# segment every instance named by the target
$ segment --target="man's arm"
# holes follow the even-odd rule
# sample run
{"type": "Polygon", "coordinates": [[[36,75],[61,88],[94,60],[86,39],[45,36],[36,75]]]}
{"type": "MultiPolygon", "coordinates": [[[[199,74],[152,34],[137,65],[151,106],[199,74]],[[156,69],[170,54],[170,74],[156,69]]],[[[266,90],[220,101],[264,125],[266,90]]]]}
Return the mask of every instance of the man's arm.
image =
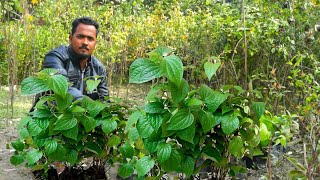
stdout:
{"type": "MultiPolygon", "coordinates": [[[[50,53],[46,55],[42,64],[42,68],[51,68],[56,69],[60,72],[58,73],[61,74],[65,76],[68,80],[69,83],[69,81],[68,74],[63,61],[62,60],[62,59],[55,55],[50,53]]],[[[75,100],[81,99],[83,96],[82,92],[77,89],[73,87],[69,86],[68,88],[68,92],[75,98],[75,100]]]]}
{"type": "Polygon", "coordinates": [[[101,69],[101,74],[98,75],[101,77],[101,81],[98,86],[97,89],[99,94],[99,98],[103,100],[106,99],[104,98],[109,96],[109,93],[107,83],[107,75],[106,68],[102,66],[101,69]]]}

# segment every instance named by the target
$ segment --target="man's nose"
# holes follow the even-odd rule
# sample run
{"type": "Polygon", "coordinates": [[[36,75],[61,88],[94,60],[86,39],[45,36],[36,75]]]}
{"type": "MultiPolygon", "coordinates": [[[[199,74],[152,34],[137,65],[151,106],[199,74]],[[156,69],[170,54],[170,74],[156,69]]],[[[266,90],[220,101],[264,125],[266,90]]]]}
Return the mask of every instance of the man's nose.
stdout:
{"type": "Polygon", "coordinates": [[[82,44],[87,45],[88,45],[88,39],[86,38],[84,38],[82,42],[82,44]]]}

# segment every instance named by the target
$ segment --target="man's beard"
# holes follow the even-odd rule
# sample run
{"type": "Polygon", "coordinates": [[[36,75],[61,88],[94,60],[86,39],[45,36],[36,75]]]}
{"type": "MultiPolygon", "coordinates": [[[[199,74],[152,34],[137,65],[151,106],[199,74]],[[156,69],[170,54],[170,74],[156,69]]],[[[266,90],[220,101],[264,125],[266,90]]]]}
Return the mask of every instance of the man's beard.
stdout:
{"type": "Polygon", "coordinates": [[[86,54],[81,54],[75,53],[76,58],[82,60],[86,59],[90,57],[90,55],[86,54]]]}

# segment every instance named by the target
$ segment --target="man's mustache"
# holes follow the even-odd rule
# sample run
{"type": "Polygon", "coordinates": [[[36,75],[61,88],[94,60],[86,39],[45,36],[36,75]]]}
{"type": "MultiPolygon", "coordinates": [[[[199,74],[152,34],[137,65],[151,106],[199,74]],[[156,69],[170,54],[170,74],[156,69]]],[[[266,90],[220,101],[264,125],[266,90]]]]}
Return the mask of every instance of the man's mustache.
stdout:
{"type": "Polygon", "coordinates": [[[82,46],[78,49],[84,49],[88,50],[90,49],[86,46],[82,46]]]}

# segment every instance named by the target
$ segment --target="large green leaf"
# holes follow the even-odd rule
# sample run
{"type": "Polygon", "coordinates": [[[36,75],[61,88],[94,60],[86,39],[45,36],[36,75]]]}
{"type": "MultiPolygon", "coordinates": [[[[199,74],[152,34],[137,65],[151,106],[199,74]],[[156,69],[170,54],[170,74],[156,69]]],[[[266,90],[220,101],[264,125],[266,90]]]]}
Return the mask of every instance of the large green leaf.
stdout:
{"type": "Polygon", "coordinates": [[[215,119],[212,113],[211,112],[201,111],[200,114],[199,119],[204,133],[206,133],[210,131],[214,126],[216,123],[215,119]]]}
{"type": "Polygon", "coordinates": [[[24,95],[34,95],[40,93],[45,92],[49,90],[50,90],[50,88],[47,81],[36,77],[29,77],[25,79],[21,82],[21,94],[24,95]]]}
{"type": "Polygon", "coordinates": [[[267,115],[262,115],[259,120],[260,123],[264,123],[269,131],[271,132],[275,132],[277,128],[277,127],[276,123],[280,123],[279,122],[280,119],[276,116],[270,117],[272,116],[265,114],[267,115]]]}
{"type": "Polygon", "coordinates": [[[30,135],[27,129],[27,127],[22,128],[19,132],[19,137],[20,139],[24,139],[28,137],[30,135]]]}
{"type": "Polygon", "coordinates": [[[11,165],[12,164],[16,166],[22,164],[24,161],[24,156],[20,154],[16,155],[15,155],[10,158],[11,165]]]}
{"type": "Polygon", "coordinates": [[[193,124],[186,128],[182,130],[177,131],[176,133],[179,138],[185,141],[189,142],[193,144],[193,139],[195,135],[196,130],[195,123],[193,123],[193,124]]]}
{"type": "Polygon", "coordinates": [[[260,123],[260,141],[263,141],[270,140],[271,136],[271,132],[269,131],[267,127],[264,123],[260,123]]]}
{"type": "Polygon", "coordinates": [[[104,133],[107,134],[108,134],[114,131],[117,127],[117,122],[115,120],[111,119],[106,119],[108,120],[104,120],[102,123],[101,127],[104,133]]]}
{"type": "Polygon", "coordinates": [[[161,77],[163,73],[159,65],[160,64],[158,64],[154,62],[149,59],[141,58],[137,59],[131,64],[129,71],[129,82],[132,83],[143,83],[151,80],[157,78],[161,77]]]}
{"type": "Polygon", "coordinates": [[[42,130],[39,126],[34,119],[30,121],[29,122],[27,126],[27,129],[30,135],[33,136],[37,136],[42,130]]]}
{"type": "Polygon", "coordinates": [[[155,162],[152,158],[148,156],[145,156],[143,157],[137,161],[136,166],[136,168],[138,176],[145,176],[154,166],[155,162]]]}
{"type": "Polygon", "coordinates": [[[191,98],[187,100],[187,105],[188,107],[197,106],[202,106],[204,102],[202,100],[195,98],[191,98]]]}
{"type": "Polygon", "coordinates": [[[11,142],[11,146],[17,151],[23,151],[24,147],[24,143],[22,142],[18,139],[16,140],[11,142]]]}
{"type": "Polygon", "coordinates": [[[80,119],[81,122],[85,129],[85,130],[87,133],[94,129],[97,125],[97,122],[94,118],[85,116],[81,116],[80,119]]]}
{"type": "Polygon", "coordinates": [[[49,119],[34,119],[35,123],[43,130],[46,130],[48,128],[50,121],[49,119]]]}
{"type": "Polygon", "coordinates": [[[33,149],[29,151],[26,156],[26,160],[28,161],[28,164],[33,164],[37,162],[39,160],[40,160],[43,154],[42,151],[34,149],[33,149]]]}
{"type": "Polygon", "coordinates": [[[56,151],[53,152],[49,155],[48,156],[49,161],[65,161],[66,159],[66,155],[67,151],[65,147],[61,144],[57,144],[59,145],[57,146],[56,151]]]}
{"type": "Polygon", "coordinates": [[[118,170],[118,172],[119,176],[125,179],[126,178],[130,177],[134,172],[134,165],[130,163],[126,163],[126,164],[121,165],[118,170]]]}
{"type": "Polygon", "coordinates": [[[73,114],[82,114],[86,111],[83,107],[76,105],[74,107],[73,105],[70,109],[73,114]]]}
{"type": "Polygon", "coordinates": [[[77,137],[79,132],[79,128],[78,126],[74,126],[73,128],[66,130],[65,130],[61,132],[64,136],[69,138],[72,139],[77,140],[77,137]]]}
{"type": "Polygon", "coordinates": [[[121,153],[123,157],[128,158],[132,158],[134,154],[134,148],[127,142],[121,146],[120,149],[120,153],[121,153]]]}
{"type": "MultiPolygon", "coordinates": [[[[70,106],[72,103],[74,99],[74,97],[70,94],[68,93],[64,96],[63,96],[56,94],[54,95],[55,99],[56,103],[57,101],[57,106],[60,111],[61,111],[69,107],[70,107],[70,106]]],[[[72,108],[75,109],[76,107],[80,107],[79,106],[76,106],[72,108]]]]}
{"type": "Polygon", "coordinates": [[[39,72],[36,73],[38,77],[42,79],[46,79],[50,77],[51,76],[55,75],[59,73],[59,70],[51,68],[45,68],[39,72]]]}
{"type": "Polygon", "coordinates": [[[182,79],[180,85],[174,84],[176,83],[169,82],[169,86],[171,94],[172,99],[175,103],[179,103],[180,102],[184,99],[185,99],[188,94],[189,90],[189,86],[186,80],[184,79],[182,79]]]}
{"type": "Polygon", "coordinates": [[[160,114],[146,114],[147,121],[148,121],[151,126],[152,126],[155,131],[159,131],[157,130],[161,127],[163,120],[163,116],[160,114]]]}
{"type": "Polygon", "coordinates": [[[160,164],[161,163],[162,163],[169,159],[171,154],[172,148],[170,144],[159,144],[158,148],[157,149],[157,158],[160,164]]]}
{"type": "Polygon", "coordinates": [[[107,146],[109,147],[113,147],[118,146],[121,142],[121,138],[117,135],[113,135],[108,139],[107,146]]]}
{"type": "Polygon", "coordinates": [[[203,153],[209,156],[209,160],[210,159],[215,162],[221,162],[223,158],[217,149],[213,147],[209,146],[205,146],[203,149],[203,153]]]}
{"type": "Polygon", "coordinates": [[[20,130],[28,124],[28,122],[32,120],[32,117],[31,116],[27,116],[25,117],[19,121],[19,123],[17,127],[18,132],[20,130]]]}
{"type": "Polygon", "coordinates": [[[195,159],[189,156],[185,156],[187,157],[183,160],[182,160],[181,164],[181,168],[184,173],[185,173],[187,177],[189,177],[193,174],[195,163],[195,159]]]}
{"type": "Polygon", "coordinates": [[[78,123],[76,118],[72,115],[68,114],[63,114],[65,115],[60,116],[56,122],[55,122],[53,130],[67,130],[72,128],[78,124],[76,123],[78,123]]]}
{"type": "Polygon", "coordinates": [[[41,96],[38,102],[36,103],[35,108],[40,109],[47,109],[48,107],[48,102],[53,102],[55,100],[53,96],[41,96]]]}
{"type": "Polygon", "coordinates": [[[51,76],[48,81],[49,87],[53,90],[55,94],[58,94],[62,96],[62,97],[66,97],[65,96],[67,92],[68,86],[68,82],[65,76],[64,76],[60,74],[56,74],[58,75],[51,76]]]}
{"type": "Polygon", "coordinates": [[[145,106],[145,112],[148,113],[152,114],[155,113],[160,113],[164,112],[164,104],[163,106],[162,102],[149,102],[151,103],[147,103],[145,106]]]}
{"type": "Polygon", "coordinates": [[[236,157],[241,158],[243,156],[244,150],[244,143],[240,136],[234,136],[230,141],[229,143],[228,150],[230,153],[236,157]]]}
{"type": "Polygon", "coordinates": [[[96,143],[94,142],[88,142],[86,143],[85,144],[85,148],[91,152],[95,153],[96,154],[100,154],[102,151],[101,147],[96,143]]]}
{"type": "Polygon", "coordinates": [[[254,110],[256,115],[259,120],[260,118],[264,113],[266,109],[266,104],[263,102],[253,102],[252,105],[253,110],[254,110]]]}
{"type": "Polygon", "coordinates": [[[48,118],[52,116],[52,112],[50,110],[46,109],[38,109],[34,111],[33,114],[33,118],[48,118]]]}
{"type": "Polygon", "coordinates": [[[204,65],[205,72],[207,76],[209,81],[210,81],[213,75],[215,75],[216,71],[217,71],[221,64],[220,62],[216,63],[214,63],[207,61],[209,62],[205,62],[204,65]]]}
{"type": "Polygon", "coordinates": [[[164,47],[160,46],[150,52],[147,54],[152,57],[152,56],[156,54],[157,55],[164,57],[169,55],[169,54],[173,52],[173,50],[167,47],[164,47]]]}
{"type": "Polygon", "coordinates": [[[162,70],[168,79],[174,83],[179,86],[181,82],[183,75],[183,65],[181,60],[178,56],[174,55],[169,55],[171,56],[166,56],[161,62],[161,66],[162,70]]]}
{"type": "Polygon", "coordinates": [[[232,133],[238,128],[240,123],[238,118],[235,114],[231,112],[231,113],[224,114],[222,119],[221,126],[222,129],[225,134],[228,135],[232,133]]]}
{"type": "Polygon", "coordinates": [[[158,145],[162,143],[164,141],[152,141],[148,139],[146,139],[143,141],[145,149],[149,151],[149,153],[153,153],[157,151],[157,149],[158,145]]]}
{"type": "Polygon", "coordinates": [[[169,159],[162,163],[161,162],[161,167],[167,172],[176,171],[178,170],[181,164],[181,156],[179,152],[176,150],[174,148],[171,152],[171,154],[169,158],[169,159]]]}
{"type": "Polygon", "coordinates": [[[138,140],[140,136],[138,131],[137,128],[132,128],[128,133],[128,138],[131,143],[137,142],[135,141],[138,140]]]}
{"type": "Polygon", "coordinates": [[[158,98],[156,98],[158,94],[158,93],[161,94],[158,92],[162,92],[167,89],[167,85],[165,84],[157,84],[150,89],[152,90],[150,90],[145,98],[148,101],[150,101],[158,98]]]}
{"type": "Polygon", "coordinates": [[[208,110],[213,113],[214,112],[215,112],[222,103],[227,99],[228,95],[221,93],[217,91],[213,91],[213,93],[208,97],[206,101],[205,101],[208,107],[208,110]]]}
{"type": "Polygon", "coordinates": [[[39,148],[43,147],[45,144],[47,140],[46,138],[41,138],[40,136],[37,136],[33,137],[33,143],[39,148]]]}
{"type": "Polygon", "coordinates": [[[150,136],[153,132],[154,130],[150,123],[145,116],[144,118],[140,118],[137,124],[137,128],[140,136],[142,138],[146,138],[150,137],[150,136]]]}
{"type": "Polygon", "coordinates": [[[194,117],[192,113],[187,109],[179,109],[177,113],[170,118],[170,121],[168,125],[167,130],[180,130],[184,129],[188,127],[193,123],[194,119],[194,117]]]}
{"type": "Polygon", "coordinates": [[[78,158],[78,154],[79,154],[76,150],[72,149],[66,154],[66,160],[70,163],[71,167],[75,164],[77,163],[78,158]]]}
{"type": "Polygon", "coordinates": [[[48,140],[47,140],[45,144],[45,148],[46,154],[50,154],[52,153],[57,149],[58,143],[56,140],[52,139],[48,140]]]}
{"type": "Polygon", "coordinates": [[[107,105],[101,102],[92,100],[92,99],[87,96],[84,96],[82,100],[83,106],[89,113],[91,117],[94,117],[98,115],[107,105]]]}
{"type": "Polygon", "coordinates": [[[97,90],[97,87],[101,81],[102,80],[97,80],[89,79],[87,80],[86,81],[86,91],[89,93],[93,93],[96,88],[97,90]]]}
{"type": "Polygon", "coordinates": [[[136,111],[130,115],[125,128],[125,133],[128,132],[132,127],[133,129],[133,125],[136,124],[140,117],[144,115],[140,112],[142,111],[136,111]]]}
{"type": "Polygon", "coordinates": [[[214,112],[215,112],[218,107],[227,99],[228,95],[226,94],[220,93],[222,92],[215,91],[210,88],[206,85],[201,85],[200,90],[199,88],[199,93],[200,97],[204,100],[207,105],[209,111],[213,113],[214,112]]]}

